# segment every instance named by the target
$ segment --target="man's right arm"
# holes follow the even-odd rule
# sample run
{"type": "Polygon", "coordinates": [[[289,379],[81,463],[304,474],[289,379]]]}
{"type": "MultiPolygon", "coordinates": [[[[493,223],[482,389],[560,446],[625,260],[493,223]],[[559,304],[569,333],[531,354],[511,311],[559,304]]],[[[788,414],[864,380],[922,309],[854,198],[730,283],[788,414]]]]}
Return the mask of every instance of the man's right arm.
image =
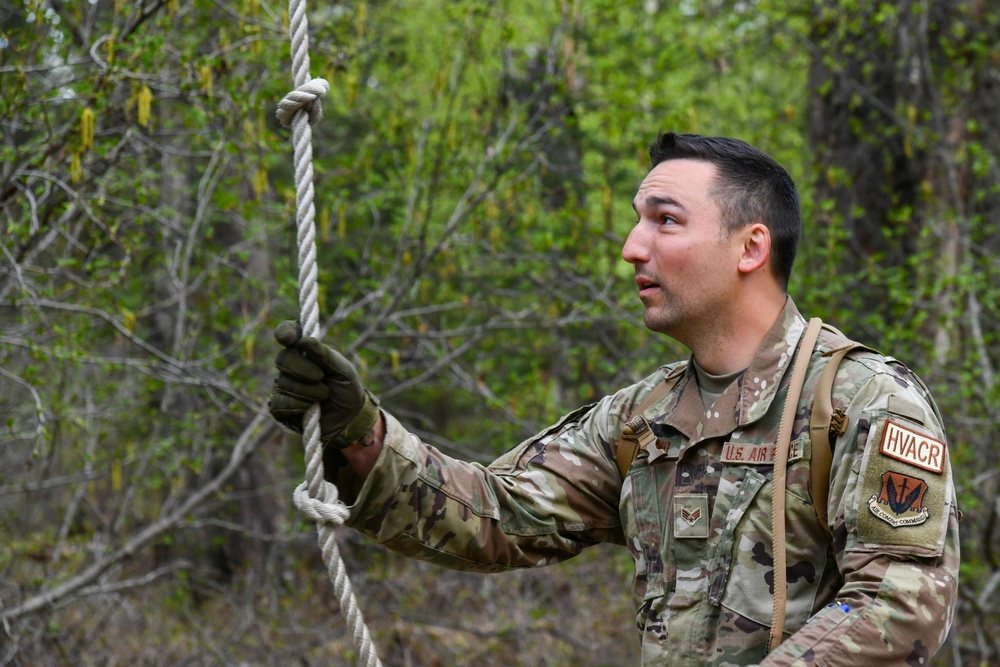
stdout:
{"type": "Polygon", "coordinates": [[[545,564],[574,555],[590,543],[622,540],[618,507],[621,484],[611,442],[620,432],[619,410],[611,410],[612,398],[573,413],[550,429],[516,447],[488,467],[449,458],[404,429],[391,415],[380,410],[374,397],[364,389],[353,366],[343,356],[315,339],[300,338],[298,326],[293,322],[281,324],[276,336],[284,347],[276,362],[280,373],[271,396],[270,411],[285,426],[301,433],[304,415],[312,404],[320,404],[320,438],[324,446],[327,477],[337,484],[342,499],[351,504],[350,524],[389,548],[456,568],[494,570],[545,564]]]}
{"type": "Polygon", "coordinates": [[[622,541],[618,508],[621,480],[608,449],[594,433],[603,415],[600,405],[574,412],[556,426],[520,444],[488,466],[453,459],[408,432],[391,414],[383,412],[384,437],[370,447],[347,451],[349,466],[342,469],[337,483],[352,512],[348,524],[393,551],[455,569],[490,571],[545,565],[576,555],[586,546],[603,541],[622,541]],[[367,457],[377,460],[372,467],[367,457]]]}

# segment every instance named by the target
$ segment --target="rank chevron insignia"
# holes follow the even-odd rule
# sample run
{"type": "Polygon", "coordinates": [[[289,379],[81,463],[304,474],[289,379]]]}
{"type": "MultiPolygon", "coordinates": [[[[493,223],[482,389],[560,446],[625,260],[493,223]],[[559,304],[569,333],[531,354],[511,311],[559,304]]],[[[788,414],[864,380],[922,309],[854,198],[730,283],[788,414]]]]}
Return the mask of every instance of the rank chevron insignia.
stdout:
{"type": "Polygon", "coordinates": [[[686,508],[681,508],[681,518],[690,525],[695,525],[701,516],[701,509],[696,507],[693,511],[686,508]]]}

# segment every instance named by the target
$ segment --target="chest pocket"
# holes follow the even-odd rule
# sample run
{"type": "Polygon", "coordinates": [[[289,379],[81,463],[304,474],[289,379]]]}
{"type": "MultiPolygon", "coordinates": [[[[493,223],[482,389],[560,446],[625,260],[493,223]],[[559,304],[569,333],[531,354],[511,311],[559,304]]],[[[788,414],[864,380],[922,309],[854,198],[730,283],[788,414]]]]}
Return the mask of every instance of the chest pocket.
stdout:
{"type": "MultiPolygon", "coordinates": [[[[726,590],[734,558],[740,558],[738,533],[739,525],[743,520],[751,504],[769,479],[757,471],[747,466],[725,465],[717,498],[716,513],[713,519],[712,532],[720,536],[712,550],[709,569],[709,599],[712,604],[719,605],[726,590]]],[[[752,561],[752,549],[749,555],[752,561]]]]}
{"type": "MultiPolygon", "coordinates": [[[[720,505],[713,519],[713,530],[719,530],[720,538],[713,550],[709,599],[714,604],[722,606],[762,626],[770,626],[773,612],[773,565],[771,537],[772,466],[725,464],[717,502],[729,504],[724,513],[720,505]]],[[[787,471],[786,496],[786,556],[788,589],[785,626],[787,631],[799,630],[812,613],[816,594],[827,562],[828,538],[818,523],[809,493],[810,473],[810,442],[806,434],[792,443],[787,471]]]]}

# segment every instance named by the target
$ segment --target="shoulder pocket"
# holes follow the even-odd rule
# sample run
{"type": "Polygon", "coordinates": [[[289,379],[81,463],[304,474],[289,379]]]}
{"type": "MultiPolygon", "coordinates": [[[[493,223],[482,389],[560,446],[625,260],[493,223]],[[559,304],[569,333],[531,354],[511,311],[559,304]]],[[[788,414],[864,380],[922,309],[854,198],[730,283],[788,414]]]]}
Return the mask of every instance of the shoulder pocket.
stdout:
{"type": "Polygon", "coordinates": [[[880,410],[863,415],[871,425],[861,460],[854,505],[857,529],[856,539],[847,543],[850,551],[884,550],[890,546],[893,553],[936,556],[942,554],[949,516],[951,512],[952,482],[946,442],[917,422],[895,413],[880,410]]]}

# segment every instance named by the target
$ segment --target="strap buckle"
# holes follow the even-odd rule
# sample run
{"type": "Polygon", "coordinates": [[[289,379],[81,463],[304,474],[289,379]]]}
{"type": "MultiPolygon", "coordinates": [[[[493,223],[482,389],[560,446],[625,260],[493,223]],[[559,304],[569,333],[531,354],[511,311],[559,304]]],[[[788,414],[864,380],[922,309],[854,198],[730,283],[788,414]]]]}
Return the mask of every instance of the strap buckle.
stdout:
{"type": "Polygon", "coordinates": [[[642,414],[637,414],[630,419],[625,425],[622,430],[622,437],[632,441],[637,442],[640,448],[644,448],[655,440],[655,436],[649,423],[642,414]]]}

